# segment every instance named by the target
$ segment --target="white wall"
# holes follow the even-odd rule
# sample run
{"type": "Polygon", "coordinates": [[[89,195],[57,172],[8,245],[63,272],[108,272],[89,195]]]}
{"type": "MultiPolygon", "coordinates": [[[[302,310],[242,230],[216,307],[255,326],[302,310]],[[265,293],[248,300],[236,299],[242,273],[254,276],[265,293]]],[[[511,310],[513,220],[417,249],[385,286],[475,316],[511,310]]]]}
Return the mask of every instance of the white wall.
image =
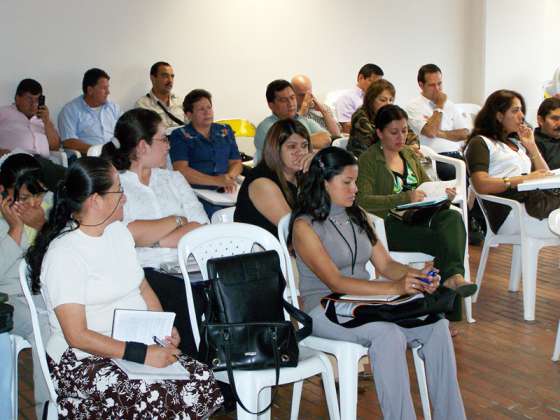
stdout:
{"type": "Polygon", "coordinates": [[[518,91],[525,97],[527,104],[527,120],[534,123],[536,119],[536,111],[543,98],[542,83],[551,79],[555,69],[560,65],[560,26],[558,20],[560,13],[560,0],[486,0],[486,40],[484,82],[485,96],[498,89],[506,88],[518,91]]]}
{"type": "Polygon", "coordinates": [[[0,53],[0,104],[11,102],[18,81],[26,76],[36,78],[43,84],[51,112],[55,115],[63,104],[81,92],[81,78],[86,69],[95,66],[105,69],[111,76],[112,99],[126,109],[149,88],[148,69],[153,62],[162,59],[173,64],[176,75],[175,91],[181,98],[192,88],[203,87],[213,92],[216,117],[243,116],[257,122],[268,113],[264,93],[266,84],[275,78],[290,78],[294,73],[303,72],[312,77],[316,93],[322,96],[328,91],[354,85],[358,68],[367,61],[379,64],[397,88],[397,102],[403,104],[417,94],[416,73],[419,66],[433,61],[443,68],[446,91],[454,101],[471,100],[479,95],[470,88],[481,70],[472,56],[471,20],[479,20],[480,0],[357,0],[344,2],[336,0],[280,1],[254,0],[199,1],[189,0],[99,0],[92,2],[69,0],[18,0],[0,2],[0,39],[4,40],[0,53]]]}

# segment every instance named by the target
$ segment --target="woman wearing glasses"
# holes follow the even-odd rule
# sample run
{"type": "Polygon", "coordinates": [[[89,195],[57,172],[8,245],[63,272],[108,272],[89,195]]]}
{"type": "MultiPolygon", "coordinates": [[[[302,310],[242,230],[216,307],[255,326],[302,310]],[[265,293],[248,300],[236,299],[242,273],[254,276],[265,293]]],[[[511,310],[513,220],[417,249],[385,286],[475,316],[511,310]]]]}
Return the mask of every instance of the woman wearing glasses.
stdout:
{"type": "Polygon", "coordinates": [[[58,411],[60,416],[72,418],[171,418],[203,418],[213,412],[222,400],[212,375],[206,366],[185,355],[181,355],[177,347],[180,340],[176,330],[166,340],[166,346],[148,345],[111,339],[113,313],[116,308],[162,311],[160,302],[147,282],[136,256],[133,237],[121,221],[126,200],[117,171],[110,162],[100,158],[86,157],[76,161],[69,169],[66,177],[56,191],[53,209],[27,255],[33,291],[38,292],[42,287],[52,332],[46,346],[50,370],[58,396],[58,411]],[[159,381],[131,380],[113,363],[112,358],[124,359],[157,367],[164,367],[178,360],[190,374],[186,379],[171,381],[159,381]]]}

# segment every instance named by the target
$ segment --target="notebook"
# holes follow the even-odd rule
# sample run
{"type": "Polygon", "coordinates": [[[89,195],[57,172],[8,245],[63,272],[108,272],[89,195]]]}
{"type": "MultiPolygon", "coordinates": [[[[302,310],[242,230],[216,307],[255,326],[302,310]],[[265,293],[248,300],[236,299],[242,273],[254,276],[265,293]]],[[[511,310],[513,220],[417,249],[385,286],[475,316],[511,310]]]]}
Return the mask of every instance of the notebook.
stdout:
{"type": "MultiPolygon", "coordinates": [[[[139,342],[148,345],[154,344],[153,337],[155,336],[161,339],[171,335],[172,330],[175,317],[175,313],[169,312],[162,312],[142,310],[120,309],[115,309],[114,314],[112,330],[112,337],[118,340],[139,342]]],[[[185,379],[190,375],[178,361],[164,368],[158,368],[147,365],[120,359],[113,359],[114,363],[124,371],[130,379],[148,379],[152,380],[175,379],[185,379]]]]}

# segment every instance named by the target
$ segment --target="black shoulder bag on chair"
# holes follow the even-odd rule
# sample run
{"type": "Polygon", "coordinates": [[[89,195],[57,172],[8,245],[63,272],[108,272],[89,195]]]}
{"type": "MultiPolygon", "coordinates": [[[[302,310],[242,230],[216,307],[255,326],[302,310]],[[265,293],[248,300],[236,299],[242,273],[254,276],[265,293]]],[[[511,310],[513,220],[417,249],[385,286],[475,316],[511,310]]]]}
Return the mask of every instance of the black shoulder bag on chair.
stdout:
{"type": "Polygon", "coordinates": [[[297,367],[299,354],[298,342],[311,334],[312,322],[310,317],[283,299],[285,284],[278,255],[274,250],[208,260],[207,265],[210,280],[208,292],[209,303],[206,318],[202,325],[199,358],[216,371],[227,370],[228,378],[236,400],[245,411],[259,415],[267,411],[272,404],[256,413],[249,411],[240,400],[237,393],[233,374],[233,370],[254,370],[274,368],[276,375],[276,387],[279,382],[280,367],[297,367]],[[296,332],[291,322],[285,320],[283,309],[304,326],[296,332]]]}

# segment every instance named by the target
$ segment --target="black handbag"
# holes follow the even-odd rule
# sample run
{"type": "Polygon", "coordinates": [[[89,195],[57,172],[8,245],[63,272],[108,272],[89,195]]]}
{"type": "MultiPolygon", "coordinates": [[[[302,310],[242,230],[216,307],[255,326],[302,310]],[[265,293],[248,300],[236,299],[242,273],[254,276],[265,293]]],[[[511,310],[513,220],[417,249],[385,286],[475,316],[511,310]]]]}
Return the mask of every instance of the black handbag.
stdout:
{"type": "Polygon", "coordinates": [[[237,394],[233,373],[234,369],[244,370],[275,369],[277,387],[279,380],[279,371],[281,367],[297,367],[299,353],[298,342],[311,333],[312,321],[310,317],[283,299],[285,284],[278,255],[274,250],[208,260],[207,265],[209,278],[208,297],[209,304],[205,319],[202,325],[199,358],[216,371],[227,370],[229,382],[237,402],[248,412],[260,415],[270,408],[270,405],[257,413],[253,413],[246,409],[237,394]],[[304,326],[296,332],[291,322],[284,319],[284,309],[296,320],[304,326]]]}
{"type": "Polygon", "coordinates": [[[8,301],[8,295],[4,293],[0,293],[0,333],[8,332],[13,329],[13,312],[14,310],[12,306],[4,302],[8,301]]]}
{"type": "MultiPolygon", "coordinates": [[[[371,322],[382,321],[395,323],[405,328],[412,328],[433,323],[443,318],[443,313],[452,312],[457,295],[454,290],[444,287],[440,287],[432,294],[427,294],[422,297],[400,303],[398,301],[385,303],[372,301],[353,301],[345,300],[343,295],[337,294],[331,294],[321,299],[321,303],[325,310],[325,314],[329,320],[346,328],[354,328],[371,322]],[[352,305],[351,313],[348,320],[344,322],[339,321],[336,307],[338,303],[344,303],[352,305]]],[[[407,298],[403,296],[398,299],[407,298]]]]}

